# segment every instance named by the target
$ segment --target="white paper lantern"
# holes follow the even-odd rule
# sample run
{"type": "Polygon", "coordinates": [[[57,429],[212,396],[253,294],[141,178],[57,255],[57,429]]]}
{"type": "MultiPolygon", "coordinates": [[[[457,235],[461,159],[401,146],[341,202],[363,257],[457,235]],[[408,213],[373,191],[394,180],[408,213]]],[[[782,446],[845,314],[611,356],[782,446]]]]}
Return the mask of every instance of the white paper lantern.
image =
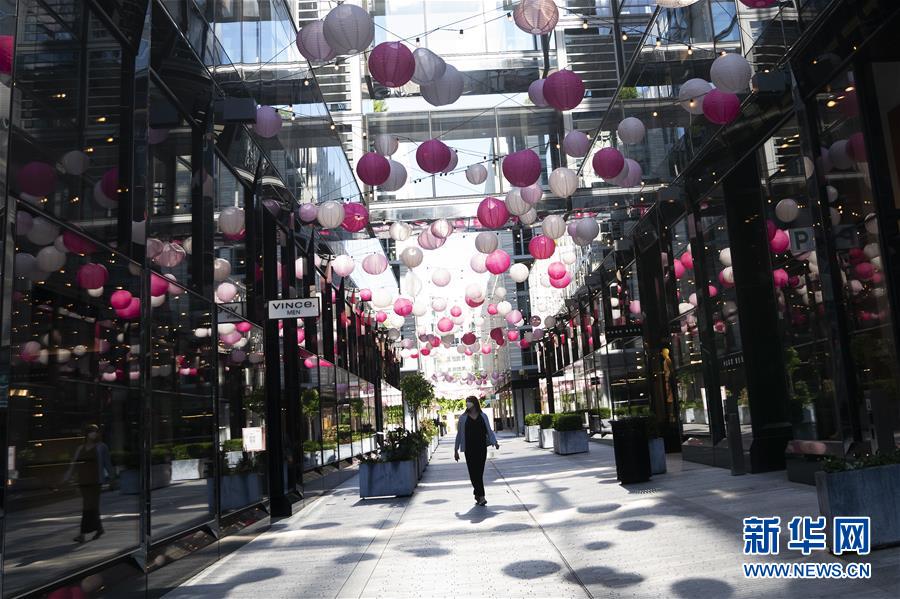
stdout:
{"type": "Polygon", "coordinates": [[[451,276],[450,272],[442,268],[438,268],[433,272],[431,277],[432,281],[435,285],[439,287],[443,287],[449,284],[451,280],[451,276]]]}
{"type": "Polygon", "coordinates": [[[548,237],[555,240],[563,236],[566,232],[566,224],[562,217],[555,215],[548,215],[543,220],[541,225],[543,234],[548,237]]]}
{"type": "Polygon", "coordinates": [[[376,152],[386,157],[392,156],[399,149],[399,140],[395,135],[384,133],[376,134],[374,145],[376,152]]]}
{"type": "Polygon", "coordinates": [[[722,265],[727,267],[732,265],[732,261],[730,248],[725,248],[719,252],[719,260],[722,265]]]}
{"type": "Polygon", "coordinates": [[[512,307],[509,301],[502,301],[497,304],[496,309],[497,307],[497,312],[501,317],[505,317],[507,315],[512,311],[512,307]]]}
{"type": "Polygon", "coordinates": [[[41,249],[37,254],[35,258],[36,267],[40,270],[47,273],[51,273],[60,269],[65,265],[66,259],[66,254],[57,250],[54,246],[49,246],[41,249]]]}
{"type": "Polygon", "coordinates": [[[224,234],[233,236],[241,233],[245,228],[245,214],[243,209],[231,206],[222,209],[219,215],[218,222],[219,230],[224,234]]]}
{"type": "Polygon", "coordinates": [[[529,269],[525,264],[521,263],[515,263],[509,270],[509,275],[511,279],[517,283],[521,283],[528,279],[529,275],[529,269]]]}
{"type": "Polygon", "coordinates": [[[400,258],[404,265],[411,269],[417,267],[422,263],[424,256],[422,250],[414,246],[409,246],[401,252],[400,258]]]}
{"type": "Polygon", "coordinates": [[[826,195],[828,203],[835,203],[839,198],[839,193],[836,188],[830,185],[826,185],[826,195]]]}
{"type": "Polygon", "coordinates": [[[517,27],[527,33],[534,35],[545,35],[552,31],[558,22],[559,12],[554,0],[521,0],[514,11],[514,19],[517,27]]]}
{"type": "Polygon", "coordinates": [[[440,79],[444,74],[446,70],[446,62],[437,54],[426,48],[417,48],[413,53],[415,68],[412,78],[413,82],[419,85],[428,84],[440,79]]]}
{"type": "Polygon", "coordinates": [[[703,99],[706,94],[713,89],[710,83],[702,79],[694,78],[683,83],[680,87],[678,97],[679,103],[683,109],[694,115],[703,115],[703,99]]]}
{"type": "Polygon", "coordinates": [[[26,238],[34,244],[43,246],[52,244],[59,234],[59,227],[44,217],[37,217],[33,219],[31,228],[26,234],[26,238]]]}
{"type": "Polygon", "coordinates": [[[445,174],[450,173],[455,170],[458,164],[459,159],[458,154],[456,150],[451,148],[451,158],[448,164],[441,172],[445,174]]]}
{"type": "Polygon", "coordinates": [[[444,311],[447,306],[447,302],[445,298],[436,297],[432,299],[431,307],[434,312],[439,313],[444,311]]]}
{"type": "Polygon", "coordinates": [[[723,281],[729,284],[733,284],[734,280],[733,267],[729,266],[724,268],[722,272],[722,277],[723,281]]]}
{"type": "Polygon", "coordinates": [[[88,289],[87,292],[90,297],[97,298],[102,297],[104,293],[104,289],[105,288],[102,287],[95,289],[88,289]]]}
{"type": "Polygon", "coordinates": [[[569,156],[582,158],[587,155],[591,145],[591,139],[584,133],[577,130],[573,130],[566,134],[562,144],[564,152],[569,156]]]}
{"type": "Polygon", "coordinates": [[[567,265],[571,265],[575,263],[577,259],[576,254],[572,251],[568,250],[561,253],[560,259],[563,263],[567,265]]]}
{"type": "Polygon", "coordinates": [[[296,38],[296,45],[301,55],[311,62],[326,62],[332,60],[337,54],[333,48],[328,44],[324,34],[324,22],[320,20],[305,24],[298,32],[296,38]]]}
{"type": "Polygon", "coordinates": [[[844,139],[834,142],[829,149],[829,156],[834,168],[841,170],[851,170],[854,166],[854,162],[849,155],[848,148],[848,140],[844,139]]]}
{"type": "Polygon", "coordinates": [[[489,232],[480,232],[476,237],[475,242],[475,246],[478,251],[483,254],[489,254],[495,250],[496,250],[499,244],[499,238],[495,233],[489,232]]]}
{"type": "Polygon", "coordinates": [[[356,5],[345,3],[337,6],[330,11],[324,20],[323,32],[328,45],[338,54],[354,54],[359,53],[368,48],[374,39],[375,30],[373,20],[367,11],[356,5]]]}
{"type": "Polygon", "coordinates": [[[342,277],[346,277],[350,275],[355,268],[355,263],[352,257],[345,255],[338,255],[332,263],[333,272],[342,277]]]}
{"type": "Polygon", "coordinates": [[[483,299],[484,295],[484,291],[482,285],[478,283],[470,283],[465,290],[465,297],[472,300],[479,300],[483,299]]]}
{"type": "Polygon", "coordinates": [[[841,212],[837,209],[833,207],[829,208],[830,219],[833,226],[837,226],[841,223],[842,217],[841,212]]]}
{"type": "Polygon", "coordinates": [[[522,198],[518,188],[512,188],[507,194],[505,200],[506,207],[510,214],[518,216],[527,212],[531,209],[531,205],[522,198]]]}
{"type": "Polygon", "coordinates": [[[411,236],[412,230],[411,226],[403,222],[395,222],[390,226],[389,233],[391,238],[395,241],[399,242],[406,241],[411,236]]]}
{"type": "Polygon", "coordinates": [[[448,64],[443,75],[431,83],[425,84],[420,86],[420,92],[422,97],[430,104],[434,106],[443,106],[452,104],[457,101],[462,94],[464,86],[464,80],[462,74],[454,67],[448,64]]]}
{"type": "Polygon", "coordinates": [[[742,55],[734,53],[726,53],[715,59],[710,67],[710,80],[721,91],[734,94],[742,93],[748,90],[752,73],[752,69],[749,63],[742,55]]]}
{"type": "Polygon", "coordinates": [[[799,207],[796,201],[792,199],[782,199],[776,204],[775,213],[779,220],[785,223],[793,222],[799,214],[799,207]]]}
{"type": "Polygon", "coordinates": [[[477,253],[472,256],[470,260],[470,267],[475,273],[481,274],[486,272],[486,254],[477,253]]]}
{"type": "Polygon", "coordinates": [[[423,287],[421,279],[413,272],[408,272],[403,278],[401,285],[401,291],[402,293],[411,297],[416,297],[421,291],[423,287]]]}
{"type": "Polygon", "coordinates": [[[537,211],[532,207],[529,211],[524,214],[519,216],[519,221],[524,225],[530,225],[536,222],[537,218],[537,211]]]}
{"type": "Polygon", "coordinates": [[[642,121],[635,117],[627,117],[620,122],[617,131],[618,136],[624,144],[631,145],[638,144],[644,141],[646,129],[642,121]]]}
{"type": "Polygon", "coordinates": [[[581,218],[576,225],[576,236],[587,242],[585,245],[593,241],[599,234],[599,225],[595,218],[581,218]]]}
{"type": "Polygon", "coordinates": [[[568,168],[564,167],[558,167],[550,175],[548,180],[551,191],[557,196],[561,198],[567,198],[574,194],[578,187],[578,178],[575,172],[568,168]]]}
{"type": "Polygon", "coordinates": [[[485,182],[488,176],[487,168],[482,164],[473,164],[466,168],[466,177],[470,184],[479,185],[485,182]]]}
{"type": "Polygon", "coordinates": [[[430,230],[433,236],[443,239],[447,239],[452,233],[455,227],[446,219],[442,218],[433,222],[430,227],[430,230]]]}
{"type": "Polygon", "coordinates": [[[62,165],[66,173],[77,176],[79,176],[85,173],[89,167],[90,163],[90,157],[85,153],[78,150],[74,150],[64,154],[61,160],[62,165]]]}
{"type": "Polygon", "coordinates": [[[334,201],[326,201],[318,206],[317,220],[320,226],[325,229],[334,229],[341,225],[345,217],[345,211],[344,207],[341,203],[334,201]]]}
{"type": "Polygon", "coordinates": [[[271,138],[277,136],[283,125],[283,121],[278,111],[274,108],[270,106],[261,106],[257,109],[256,120],[253,126],[254,132],[262,138],[271,138]]]}
{"type": "Polygon", "coordinates": [[[362,266],[364,271],[373,276],[382,274],[388,267],[388,259],[382,254],[370,254],[363,259],[362,266]]]}
{"type": "Polygon", "coordinates": [[[878,235],[879,232],[878,227],[878,222],[875,213],[868,213],[864,219],[864,225],[867,232],[872,235],[878,235]]]}
{"type": "Polygon", "coordinates": [[[494,298],[501,301],[505,298],[507,294],[507,290],[503,287],[497,287],[494,292],[494,298]]]}
{"type": "Polygon", "coordinates": [[[393,303],[393,298],[391,292],[383,288],[374,290],[372,294],[372,298],[371,302],[374,307],[379,309],[387,307],[393,303]]]}
{"type": "Polygon", "coordinates": [[[390,169],[390,173],[387,180],[380,186],[381,191],[388,192],[394,192],[398,191],[406,184],[408,175],[404,166],[400,163],[389,158],[390,169]]]}

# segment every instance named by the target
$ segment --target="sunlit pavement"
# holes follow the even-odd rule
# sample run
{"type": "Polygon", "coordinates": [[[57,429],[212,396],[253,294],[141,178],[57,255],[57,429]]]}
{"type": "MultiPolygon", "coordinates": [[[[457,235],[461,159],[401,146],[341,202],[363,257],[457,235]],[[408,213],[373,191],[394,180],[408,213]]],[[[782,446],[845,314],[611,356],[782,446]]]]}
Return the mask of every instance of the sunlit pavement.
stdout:
{"type": "MultiPolygon", "coordinates": [[[[590,453],[561,457],[518,438],[501,438],[502,447],[485,472],[488,506],[475,507],[464,463],[452,461],[452,438],[444,438],[413,497],[405,499],[359,500],[356,476],[294,517],[276,523],[272,529],[195,577],[168,597],[434,597],[697,597],[705,599],[736,597],[896,597],[900,584],[900,547],[853,560],[873,563],[872,580],[753,580],[744,578],[740,563],[752,560],[742,555],[741,518],[750,515],[779,515],[783,521],[795,515],[818,515],[814,488],[788,482],[783,472],[732,477],[727,470],[686,463],[670,456],[668,474],[656,476],[648,483],[623,487],[616,482],[612,447],[591,442],[590,453]]],[[[840,560],[824,551],[807,557],[784,549],[784,534],[780,560],[827,562],[840,560]]]]}

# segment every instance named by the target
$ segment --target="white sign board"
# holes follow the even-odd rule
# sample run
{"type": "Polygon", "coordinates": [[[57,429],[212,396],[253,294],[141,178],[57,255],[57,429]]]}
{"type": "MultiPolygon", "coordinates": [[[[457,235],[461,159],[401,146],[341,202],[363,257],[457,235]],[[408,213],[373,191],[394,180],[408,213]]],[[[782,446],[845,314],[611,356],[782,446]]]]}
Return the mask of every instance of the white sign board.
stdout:
{"type": "Polygon", "coordinates": [[[265,450],[263,430],[261,427],[252,427],[248,428],[242,428],[243,450],[249,452],[261,451],[265,450]]]}
{"type": "Polygon", "coordinates": [[[308,298],[280,300],[273,300],[268,302],[268,319],[275,320],[297,318],[318,317],[320,312],[318,297],[308,298]]]}

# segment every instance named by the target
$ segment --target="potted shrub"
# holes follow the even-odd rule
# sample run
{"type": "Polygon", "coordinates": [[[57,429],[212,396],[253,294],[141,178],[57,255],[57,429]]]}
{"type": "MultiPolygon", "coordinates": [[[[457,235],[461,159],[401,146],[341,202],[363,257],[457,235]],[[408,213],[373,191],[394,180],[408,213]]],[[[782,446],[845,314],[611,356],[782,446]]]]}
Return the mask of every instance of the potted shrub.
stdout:
{"type": "Polygon", "coordinates": [[[540,432],[539,447],[544,448],[553,448],[553,428],[554,414],[542,414],[540,420],[540,432]]]}
{"type": "MultiPolygon", "coordinates": [[[[846,459],[826,458],[822,470],[815,473],[815,481],[820,514],[828,519],[829,525],[836,516],[866,516],[870,518],[871,542],[873,549],[900,543],[900,449],[893,452],[846,459]]],[[[831,542],[832,526],[827,529],[831,542]]]]}
{"type": "Polygon", "coordinates": [[[418,419],[419,413],[422,409],[431,404],[434,399],[434,388],[432,384],[419,373],[413,373],[405,376],[400,382],[400,388],[404,402],[413,418],[414,427],[418,428],[418,419]]]}
{"type": "Polygon", "coordinates": [[[578,453],[584,453],[589,451],[588,438],[588,434],[584,427],[583,416],[579,413],[563,413],[557,415],[554,424],[553,440],[554,452],[560,455],[566,455],[578,453]]]}
{"type": "Polygon", "coordinates": [[[384,439],[384,443],[380,452],[365,457],[361,460],[359,475],[359,494],[361,498],[389,496],[410,496],[418,482],[417,459],[420,449],[420,442],[412,432],[399,428],[386,432],[384,439]]]}
{"type": "Polygon", "coordinates": [[[525,416],[525,438],[526,442],[535,442],[539,441],[541,428],[540,425],[542,415],[537,413],[532,413],[525,416]]]}
{"type": "Polygon", "coordinates": [[[211,457],[212,449],[212,442],[205,443],[192,443],[173,446],[172,451],[173,459],[171,463],[172,473],[172,481],[193,480],[204,478],[206,466],[211,457]]]}

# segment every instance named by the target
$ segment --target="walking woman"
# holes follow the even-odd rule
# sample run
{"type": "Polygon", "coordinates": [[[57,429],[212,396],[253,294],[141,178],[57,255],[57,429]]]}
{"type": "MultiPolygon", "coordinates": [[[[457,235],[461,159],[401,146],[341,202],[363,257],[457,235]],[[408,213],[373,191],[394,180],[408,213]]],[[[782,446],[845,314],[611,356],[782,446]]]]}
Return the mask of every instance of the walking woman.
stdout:
{"type": "Polygon", "coordinates": [[[491,445],[499,449],[499,444],[491,427],[488,417],[481,409],[478,398],[471,396],[466,398],[466,410],[460,418],[455,443],[454,454],[455,460],[459,462],[459,450],[464,452],[468,471],[473,487],[476,505],[485,506],[486,502],[483,478],[487,454],[487,447],[491,445]]]}
{"type": "Polygon", "coordinates": [[[80,534],[73,539],[77,543],[83,543],[86,539],[86,535],[93,532],[92,540],[96,540],[104,533],[100,511],[100,499],[102,484],[112,476],[113,470],[108,447],[100,439],[99,427],[93,424],[86,426],[84,443],[78,447],[64,480],[69,481],[74,476],[82,497],[82,513],[80,534]]]}

